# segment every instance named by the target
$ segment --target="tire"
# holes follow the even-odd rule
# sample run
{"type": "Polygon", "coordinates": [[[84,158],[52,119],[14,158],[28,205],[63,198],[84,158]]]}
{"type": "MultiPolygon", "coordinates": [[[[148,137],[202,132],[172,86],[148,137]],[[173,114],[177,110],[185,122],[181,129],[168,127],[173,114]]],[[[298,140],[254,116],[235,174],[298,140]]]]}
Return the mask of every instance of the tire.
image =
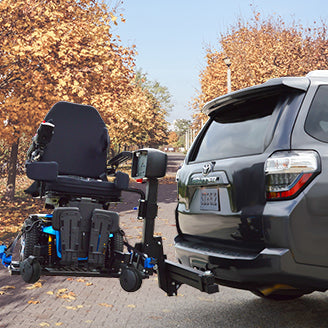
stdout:
{"type": "Polygon", "coordinates": [[[122,272],[120,276],[120,284],[123,290],[127,291],[128,292],[134,292],[141,288],[142,282],[142,277],[140,273],[135,267],[131,266],[130,267],[126,267],[122,272]]]}
{"type": "Polygon", "coordinates": [[[35,259],[31,260],[32,259],[26,259],[20,263],[20,273],[23,279],[26,283],[30,283],[33,284],[39,280],[40,279],[41,271],[41,267],[39,262],[35,259]]]}
{"type": "Polygon", "coordinates": [[[105,261],[105,266],[114,272],[119,272],[121,262],[120,257],[117,257],[115,251],[123,252],[124,245],[123,236],[120,232],[118,232],[113,234],[113,236],[110,241],[109,246],[107,250],[107,255],[105,261]]]}
{"type": "Polygon", "coordinates": [[[123,236],[120,232],[113,234],[112,247],[112,252],[117,251],[123,252],[124,244],[123,236]]]}
{"type": "Polygon", "coordinates": [[[34,245],[38,245],[40,237],[40,232],[38,226],[38,224],[29,219],[28,218],[25,222],[26,230],[23,234],[21,238],[21,242],[20,259],[22,261],[28,258],[29,256],[34,254],[34,245]]]}
{"type": "Polygon", "coordinates": [[[252,290],[251,292],[255,295],[264,299],[278,301],[284,301],[293,300],[302,297],[303,295],[311,293],[313,291],[306,291],[298,289],[278,289],[267,295],[263,294],[260,290],[252,290]]]}

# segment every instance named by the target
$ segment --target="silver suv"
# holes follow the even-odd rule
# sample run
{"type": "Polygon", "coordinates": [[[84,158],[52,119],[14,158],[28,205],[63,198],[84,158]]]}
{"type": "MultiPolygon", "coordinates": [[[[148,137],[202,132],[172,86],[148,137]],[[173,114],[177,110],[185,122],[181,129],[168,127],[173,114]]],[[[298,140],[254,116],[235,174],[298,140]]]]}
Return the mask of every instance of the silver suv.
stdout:
{"type": "Polygon", "coordinates": [[[314,71],[303,77],[287,77],[270,80],[264,84],[248,88],[219,97],[206,104],[203,110],[210,118],[197,137],[186,157],[184,164],[178,173],[178,193],[177,222],[178,234],[175,240],[176,252],[180,263],[206,271],[212,271],[219,284],[251,291],[259,296],[271,299],[282,300],[296,298],[316,290],[325,292],[328,286],[328,71],[314,71]]]}

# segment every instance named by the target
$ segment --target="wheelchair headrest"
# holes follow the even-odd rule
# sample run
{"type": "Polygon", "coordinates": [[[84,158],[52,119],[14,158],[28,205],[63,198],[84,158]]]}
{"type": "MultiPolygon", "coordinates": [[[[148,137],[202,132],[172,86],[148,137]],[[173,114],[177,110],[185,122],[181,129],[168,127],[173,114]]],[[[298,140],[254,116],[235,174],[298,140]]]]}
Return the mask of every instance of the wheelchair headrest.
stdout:
{"type": "Polygon", "coordinates": [[[66,102],[57,102],[51,109],[45,117],[46,122],[51,120],[55,126],[53,136],[50,143],[47,146],[42,157],[42,161],[49,162],[58,162],[58,174],[65,175],[71,175],[94,178],[97,178],[106,171],[107,150],[109,146],[109,139],[107,129],[105,124],[98,112],[94,107],[66,102]]]}

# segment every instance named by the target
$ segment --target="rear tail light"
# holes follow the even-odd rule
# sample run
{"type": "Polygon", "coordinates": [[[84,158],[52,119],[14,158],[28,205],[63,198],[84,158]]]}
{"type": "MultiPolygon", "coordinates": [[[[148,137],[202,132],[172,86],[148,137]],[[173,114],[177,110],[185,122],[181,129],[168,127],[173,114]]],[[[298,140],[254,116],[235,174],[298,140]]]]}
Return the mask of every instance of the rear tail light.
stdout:
{"type": "Polygon", "coordinates": [[[280,200],[289,199],[297,196],[310,182],[320,171],[320,163],[318,154],[314,151],[282,151],[275,153],[266,160],[264,170],[265,168],[266,180],[266,198],[269,200],[280,200]]]}

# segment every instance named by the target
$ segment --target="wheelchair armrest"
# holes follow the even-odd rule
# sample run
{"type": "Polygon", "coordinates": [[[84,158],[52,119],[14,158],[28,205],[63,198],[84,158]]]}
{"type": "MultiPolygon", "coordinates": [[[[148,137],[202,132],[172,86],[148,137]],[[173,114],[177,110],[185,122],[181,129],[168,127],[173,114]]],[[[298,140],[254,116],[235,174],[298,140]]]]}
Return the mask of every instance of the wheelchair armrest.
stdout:
{"type": "Polygon", "coordinates": [[[25,167],[26,165],[26,173],[29,179],[40,181],[45,181],[49,182],[56,181],[58,173],[58,163],[56,162],[33,162],[27,161],[25,167]]]}
{"type": "Polygon", "coordinates": [[[123,151],[108,161],[107,166],[107,172],[111,174],[115,173],[116,170],[119,165],[127,161],[128,160],[132,159],[132,152],[128,151],[123,151]]]}

